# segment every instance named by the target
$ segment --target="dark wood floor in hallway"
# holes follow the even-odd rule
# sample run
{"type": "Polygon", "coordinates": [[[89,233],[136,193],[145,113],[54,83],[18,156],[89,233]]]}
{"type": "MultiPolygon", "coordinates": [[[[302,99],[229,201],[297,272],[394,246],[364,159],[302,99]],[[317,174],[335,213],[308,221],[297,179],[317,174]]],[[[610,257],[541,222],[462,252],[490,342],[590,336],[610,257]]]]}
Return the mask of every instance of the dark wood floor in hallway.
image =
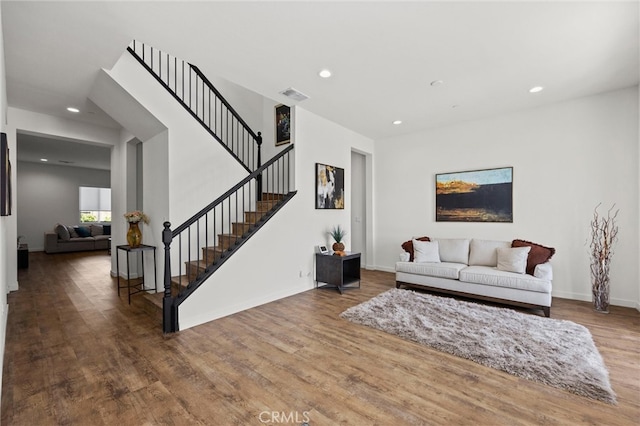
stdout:
{"type": "Polygon", "coordinates": [[[1,425],[136,425],[175,424],[229,425],[300,424],[306,421],[311,425],[566,425],[570,424],[631,425],[640,423],[640,313],[634,309],[614,307],[609,315],[595,314],[589,303],[554,299],[552,317],[571,320],[588,326],[609,370],[618,405],[611,406],[497,371],[339,318],[338,313],[395,286],[392,273],[363,271],[362,289],[350,290],[343,295],[327,290],[312,290],[164,337],[159,320],[134,303],[128,306],[125,295],[118,297],[114,278],[109,277],[110,259],[104,252],[51,255],[31,253],[29,269],[19,271],[20,290],[10,294],[1,406],[1,425]]]}

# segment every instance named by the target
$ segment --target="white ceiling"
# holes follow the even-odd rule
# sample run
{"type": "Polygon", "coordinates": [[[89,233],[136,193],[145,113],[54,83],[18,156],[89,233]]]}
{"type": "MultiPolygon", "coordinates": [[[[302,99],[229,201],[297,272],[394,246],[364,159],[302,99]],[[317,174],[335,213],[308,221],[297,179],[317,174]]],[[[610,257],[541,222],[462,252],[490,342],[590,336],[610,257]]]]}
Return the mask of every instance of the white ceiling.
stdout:
{"type": "Polygon", "coordinates": [[[188,2],[15,2],[3,0],[1,6],[5,46],[8,104],[13,107],[68,117],[67,106],[78,106],[83,112],[70,118],[110,126],[118,126],[86,98],[99,68],[110,68],[134,38],[198,65],[207,75],[217,75],[282,103],[293,104],[278,92],[291,86],[311,97],[299,105],[368,137],[379,139],[546,104],[636,85],[639,80],[639,1],[439,2],[426,1],[400,2],[188,2]],[[334,73],[327,81],[318,77],[318,70],[327,67],[334,73]],[[546,89],[531,95],[527,89],[539,85],[546,89]],[[444,81],[439,87],[429,85],[435,79],[444,81]],[[399,127],[390,124],[397,119],[404,121],[399,127]]]}
{"type": "Polygon", "coordinates": [[[20,161],[32,162],[49,165],[80,167],[103,170],[110,170],[110,163],[111,149],[108,147],[75,142],[66,140],[39,135],[19,133],[17,147],[17,160],[20,161]],[[42,159],[48,160],[44,163],[42,159]]]}

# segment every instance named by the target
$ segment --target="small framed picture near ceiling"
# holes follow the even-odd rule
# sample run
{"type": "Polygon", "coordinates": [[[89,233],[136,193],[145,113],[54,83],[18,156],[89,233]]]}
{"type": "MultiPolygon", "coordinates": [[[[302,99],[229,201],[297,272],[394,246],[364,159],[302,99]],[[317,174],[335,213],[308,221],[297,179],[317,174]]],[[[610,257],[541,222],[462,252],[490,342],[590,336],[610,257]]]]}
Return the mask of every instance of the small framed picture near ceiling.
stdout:
{"type": "Polygon", "coordinates": [[[290,137],[290,122],[291,124],[290,115],[290,107],[285,105],[280,104],[280,105],[275,106],[275,145],[277,146],[289,143],[291,138],[290,137]]]}
{"type": "Polygon", "coordinates": [[[513,222],[513,205],[512,201],[513,173],[513,167],[436,174],[436,222],[513,222]]]}
{"type": "Polygon", "coordinates": [[[9,158],[9,150],[7,140],[6,133],[0,133],[0,209],[0,216],[9,216],[11,213],[11,200],[12,196],[11,191],[11,166],[9,158]]]}
{"type": "Polygon", "coordinates": [[[344,169],[319,163],[316,163],[316,209],[344,209],[344,169]]]}

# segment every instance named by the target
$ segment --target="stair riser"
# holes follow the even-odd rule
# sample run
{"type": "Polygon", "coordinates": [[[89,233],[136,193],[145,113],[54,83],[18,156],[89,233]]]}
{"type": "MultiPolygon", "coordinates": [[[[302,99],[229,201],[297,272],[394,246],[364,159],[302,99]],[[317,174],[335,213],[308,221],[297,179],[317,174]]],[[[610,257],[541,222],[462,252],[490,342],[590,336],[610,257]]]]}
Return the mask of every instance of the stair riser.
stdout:
{"type": "Polygon", "coordinates": [[[188,278],[189,282],[194,281],[197,277],[200,274],[204,272],[205,268],[191,264],[187,263],[186,266],[186,275],[188,278]]]}
{"type": "Polygon", "coordinates": [[[260,220],[263,214],[264,213],[258,212],[245,212],[245,222],[249,223],[254,224],[260,220]]]}
{"type": "Polygon", "coordinates": [[[203,248],[202,251],[202,260],[209,264],[210,264],[220,259],[222,254],[221,250],[216,247],[211,247],[207,248],[203,248]]]}
{"type": "Polygon", "coordinates": [[[218,248],[225,250],[229,249],[232,246],[239,240],[238,236],[230,235],[219,235],[218,238],[218,248]]]}
{"type": "Polygon", "coordinates": [[[173,277],[171,281],[172,293],[172,295],[175,295],[180,292],[183,288],[187,286],[189,282],[189,280],[187,276],[182,276],[180,281],[180,277],[173,277]]]}
{"type": "Polygon", "coordinates": [[[277,201],[258,201],[256,206],[256,210],[261,212],[265,212],[271,210],[277,203],[277,201]]]}
{"type": "Polygon", "coordinates": [[[235,235],[241,236],[248,232],[251,228],[251,224],[247,223],[238,223],[236,222],[232,224],[232,233],[235,235]]]}
{"type": "Polygon", "coordinates": [[[262,196],[261,200],[263,201],[270,200],[275,200],[277,201],[285,199],[283,194],[267,193],[263,193],[262,196]]]}

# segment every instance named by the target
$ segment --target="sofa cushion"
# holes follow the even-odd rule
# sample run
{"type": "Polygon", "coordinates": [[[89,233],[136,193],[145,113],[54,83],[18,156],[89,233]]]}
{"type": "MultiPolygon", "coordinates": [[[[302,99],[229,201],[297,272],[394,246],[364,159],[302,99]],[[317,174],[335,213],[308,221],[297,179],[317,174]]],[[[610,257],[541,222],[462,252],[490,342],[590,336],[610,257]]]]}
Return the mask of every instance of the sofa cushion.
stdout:
{"type": "Polygon", "coordinates": [[[396,262],[396,272],[403,272],[412,274],[454,279],[458,279],[460,271],[467,267],[467,264],[453,263],[432,263],[400,262],[396,262]]]}
{"type": "Polygon", "coordinates": [[[79,237],[76,231],[76,227],[72,226],[66,226],[66,227],[69,232],[71,238],[77,238],[79,237]]]}
{"type": "Polygon", "coordinates": [[[469,265],[486,266],[497,266],[497,248],[507,248],[511,247],[511,243],[506,241],[482,240],[478,239],[472,239],[470,242],[469,261],[469,265]]]}
{"type": "Polygon", "coordinates": [[[412,242],[414,250],[414,262],[431,262],[440,263],[438,241],[420,241],[414,239],[412,242]]]}
{"type": "Polygon", "coordinates": [[[539,244],[524,240],[519,239],[515,239],[512,243],[512,247],[519,247],[530,246],[531,250],[529,253],[527,263],[526,273],[530,275],[534,275],[535,267],[539,264],[545,263],[550,260],[555,253],[555,248],[547,247],[539,244]]]}
{"type": "Polygon", "coordinates": [[[469,247],[470,239],[437,239],[439,246],[439,253],[441,262],[447,262],[468,264],[469,258],[469,247]]]}
{"type": "MultiPolygon", "coordinates": [[[[414,260],[414,256],[413,239],[402,243],[401,247],[404,251],[408,252],[410,256],[410,260],[408,261],[412,261],[414,260]]],[[[424,236],[424,237],[415,238],[416,240],[421,241],[430,241],[429,237],[424,236]]]]}
{"type": "Polygon", "coordinates": [[[84,237],[70,238],[70,240],[63,242],[66,243],[72,243],[87,242],[91,242],[91,243],[95,242],[95,238],[88,236],[90,237],[84,237]]]}
{"type": "Polygon", "coordinates": [[[90,232],[91,236],[105,235],[104,234],[103,227],[102,225],[92,224],[90,226],[90,232]]]}
{"type": "Polygon", "coordinates": [[[57,224],[54,229],[57,234],[59,239],[64,241],[68,241],[71,237],[69,232],[66,226],[59,224],[57,224]]]}
{"type": "Polygon", "coordinates": [[[520,274],[498,270],[498,268],[482,266],[470,266],[460,271],[459,276],[460,281],[471,283],[487,285],[524,290],[543,293],[551,293],[551,281],[537,278],[526,274],[520,274]]]}
{"type": "Polygon", "coordinates": [[[78,237],[82,238],[85,237],[89,237],[91,236],[91,232],[89,227],[83,226],[78,226],[76,229],[76,231],[78,235],[78,237]]]}
{"type": "Polygon", "coordinates": [[[524,274],[526,270],[528,254],[531,248],[529,247],[505,248],[501,247],[496,249],[497,253],[497,269],[499,270],[517,273],[524,274]]]}

